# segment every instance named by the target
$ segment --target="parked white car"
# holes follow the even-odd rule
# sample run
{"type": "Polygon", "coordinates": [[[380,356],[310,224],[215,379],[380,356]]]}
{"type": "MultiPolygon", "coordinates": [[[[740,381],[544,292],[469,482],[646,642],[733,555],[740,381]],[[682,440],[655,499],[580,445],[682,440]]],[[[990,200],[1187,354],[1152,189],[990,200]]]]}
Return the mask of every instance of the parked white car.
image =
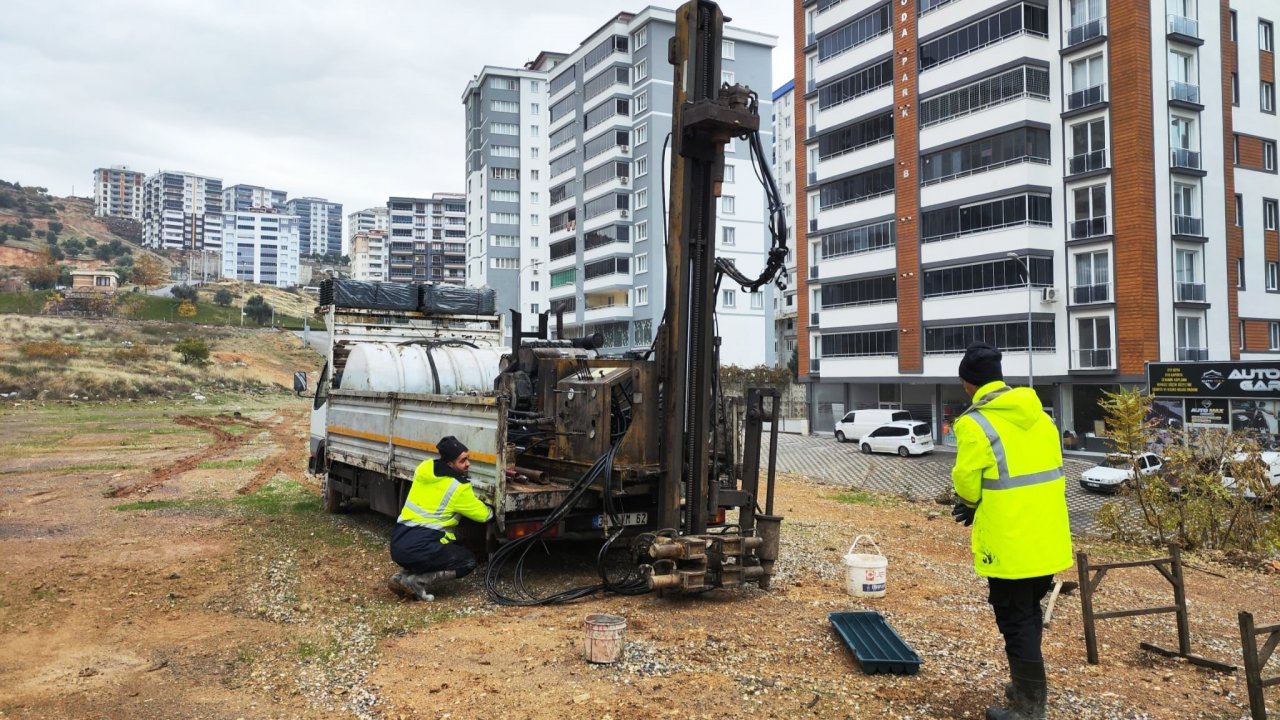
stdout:
{"type": "MultiPolygon", "coordinates": [[[[1280,453],[1274,452],[1263,452],[1258,455],[1258,459],[1266,466],[1266,478],[1270,486],[1274,487],[1280,484],[1280,453]]],[[[1223,472],[1223,485],[1229,489],[1234,489],[1236,481],[1231,475],[1232,470],[1230,465],[1249,461],[1249,455],[1244,453],[1236,453],[1230,463],[1224,463],[1223,472]]],[[[1245,487],[1244,497],[1249,500],[1257,500],[1257,494],[1245,487]]]]}
{"type": "Polygon", "coordinates": [[[892,452],[904,457],[932,452],[934,447],[929,425],[921,421],[902,420],[887,423],[865,434],[861,439],[861,452],[868,454],[875,452],[892,452]]]}
{"type": "MultiPolygon", "coordinates": [[[[1080,486],[1087,491],[1102,493],[1113,493],[1118,491],[1120,487],[1133,480],[1133,463],[1127,458],[1109,458],[1096,466],[1083,472],[1080,479],[1080,486]]],[[[1153,453],[1145,453],[1136,458],[1141,476],[1146,476],[1159,471],[1163,464],[1163,460],[1153,453]]]]}
{"type": "Polygon", "coordinates": [[[911,420],[910,412],[903,410],[867,409],[848,412],[835,426],[835,437],[838,442],[857,441],[867,434],[886,423],[911,420]]]}

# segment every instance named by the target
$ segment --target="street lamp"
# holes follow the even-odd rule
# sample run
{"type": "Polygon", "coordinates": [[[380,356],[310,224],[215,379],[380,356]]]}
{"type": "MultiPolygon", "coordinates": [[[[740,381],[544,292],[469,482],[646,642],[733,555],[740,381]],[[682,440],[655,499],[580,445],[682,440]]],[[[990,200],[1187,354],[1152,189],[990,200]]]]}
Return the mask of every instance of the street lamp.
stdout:
{"type": "Polygon", "coordinates": [[[1025,261],[1016,253],[1011,251],[1005,255],[1018,262],[1022,269],[1025,277],[1028,294],[1027,306],[1028,356],[1028,383],[1034,393],[1033,351],[1032,328],[1033,290],[1029,268],[1029,258],[1025,261]]]}

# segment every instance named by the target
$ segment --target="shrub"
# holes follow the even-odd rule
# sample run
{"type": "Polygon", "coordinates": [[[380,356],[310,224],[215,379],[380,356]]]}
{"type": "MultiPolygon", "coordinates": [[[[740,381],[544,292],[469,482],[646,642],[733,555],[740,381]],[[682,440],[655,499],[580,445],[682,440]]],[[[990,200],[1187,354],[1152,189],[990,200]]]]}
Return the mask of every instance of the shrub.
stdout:
{"type": "Polygon", "coordinates": [[[84,251],[85,247],[84,243],[74,238],[70,238],[63,241],[62,244],[64,251],[70,255],[78,255],[84,251]]]}
{"type": "Polygon", "coordinates": [[[185,318],[195,317],[197,313],[197,309],[194,303],[184,300],[179,306],[177,310],[178,316],[185,318]]]}
{"type": "Polygon", "coordinates": [[[63,223],[56,221],[50,221],[47,226],[48,230],[56,235],[61,233],[64,228],[63,223]]]}
{"type": "Polygon", "coordinates": [[[226,288],[219,288],[214,295],[213,300],[215,304],[225,307],[230,306],[234,299],[234,297],[230,290],[226,288]]]}
{"type": "Polygon", "coordinates": [[[171,289],[171,294],[177,299],[194,303],[197,299],[197,291],[195,287],[190,285],[183,284],[181,285],[174,285],[171,289]]]}
{"type": "Polygon", "coordinates": [[[49,265],[28,267],[22,271],[23,276],[33,290],[44,290],[53,288],[58,280],[60,270],[58,266],[50,264],[49,265]]]}
{"type": "Polygon", "coordinates": [[[244,307],[244,311],[247,316],[258,324],[263,325],[270,321],[274,314],[274,310],[270,304],[266,302],[262,295],[254,295],[247,300],[244,307]]]}
{"type": "Polygon", "coordinates": [[[174,350],[180,354],[184,364],[202,364],[206,362],[210,354],[210,349],[208,344],[202,339],[195,337],[185,337],[174,346],[174,350]]]}
{"type": "Polygon", "coordinates": [[[134,345],[129,347],[124,347],[115,349],[112,354],[112,358],[117,362],[123,364],[130,364],[143,362],[150,359],[150,354],[144,345],[134,345]]]}
{"type": "Polygon", "coordinates": [[[29,360],[40,360],[61,362],[79,357],[81,352],[78,346],[54,340],[49,341],[33,341],[24,343],[19,346],[19,353],[29,360]]]}

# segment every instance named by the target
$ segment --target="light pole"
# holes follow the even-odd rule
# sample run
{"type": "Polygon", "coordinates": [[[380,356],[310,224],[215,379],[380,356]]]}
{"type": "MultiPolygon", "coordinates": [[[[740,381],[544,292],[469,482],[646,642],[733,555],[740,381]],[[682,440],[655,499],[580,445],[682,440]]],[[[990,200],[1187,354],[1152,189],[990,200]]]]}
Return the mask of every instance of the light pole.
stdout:
{"type": "Polygon", "coordinates": [[[1008,252],[1006,256],[1018,262],[1022,269],[1025,277],[1028,294],[1027,306],[1028,356],[1028,383],[1034,393],[1033,349],[1032,330],[1033,288],[1029,268],[1029,254],[1026,261],[1014,252],[1008,252]]]}

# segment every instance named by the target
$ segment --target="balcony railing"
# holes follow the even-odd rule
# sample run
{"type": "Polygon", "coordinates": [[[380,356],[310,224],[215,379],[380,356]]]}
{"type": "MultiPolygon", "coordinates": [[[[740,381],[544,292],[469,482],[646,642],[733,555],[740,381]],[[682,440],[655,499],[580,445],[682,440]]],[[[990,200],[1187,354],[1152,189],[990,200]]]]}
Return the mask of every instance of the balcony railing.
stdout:
{"type": "Polygon", "coordinates": [[[1192,302],[1201,303],[1206,301],[1206,287],[1204,283],[1182,282],[1176,283],[1176,300],[1179,302],[1192,302]]]}
{"type": "Polygon", "coordinates": [[[1073,221],[1070,225],[1071,239],[1076,240],[1102,236],[1108,234],[1109,216],[1101,216],[1081,219],[1073,221]]]}
{"type": "Polygon", "coordinates": [[[1168,33],[1173,34],[1178,34],[1190,37],[1199,38],[1197,20],[1174,14],[1168,14],[1168,33]]]}
{"type": "Polygon", "coordinates": [[[1066,108],[1068,111],[1086,107],[1097,104],[1104,103],[1107,99],[1107,88],[1106,83],[1099,83],[1099,84],[1069,93],[1066,95],[1066,108]]]}
{"type": "Polygon", "coordinates": [[[1174,229],[1174,234],[1180,235],[1199,236],[1203,236],[1203,222],[1202,218],[1192,216],[1178,215],[1173,215],[1174,229]]]}
{"type": "Polygon", "coordinates": [[[1108,166],[1107,155],[1107,149],[1101,149],[1075,155],[1069,159],[1069,174],[1073,175],[1106,168],[1108,166]]]}
{"type": "Polygon", "coordinates": [[[1077,285],[1072,288],[1072,303],[1078,305],[1107,302],[1110,298],[1110,283],[1099,283],[1087,285],[1077,285]]]}
{"type": "Polygon", "coordinates": [[[1176,147],[1171,149],[1171,166],[1177,168],[1184,168],[1197,170],[1201,169],[1201,152],[1183,148],[1176,147]]]}
{"type": "Polygon", "coordinates": [[[1208,359],[1208,352],[1207,348],[1178,347],[1177,350],[1177,360],[1184,362],[1204,361],[1208,359]]]}
{"type": "Polygon", "coordinates": [[[1064,47],[1070,47],[1107,34],[1106,16],[1087,21],[1070,28],[1064,32],[1064,47]]]}
{"type": "Polygon", "coordinates": [[[1196,104],[1200,104],[1200,97],[1198,85],[1177,81],[1170,81],[1170,100],[1186,102],[1196,104]]]}
{"type": "Polygon", "coordinates": [[[1109,348],[1102,349],[1082,349],[1077,351],[1077,367],[1081,369],[1110,368],[1112,365],[1112,354],[1109,348]]]}

